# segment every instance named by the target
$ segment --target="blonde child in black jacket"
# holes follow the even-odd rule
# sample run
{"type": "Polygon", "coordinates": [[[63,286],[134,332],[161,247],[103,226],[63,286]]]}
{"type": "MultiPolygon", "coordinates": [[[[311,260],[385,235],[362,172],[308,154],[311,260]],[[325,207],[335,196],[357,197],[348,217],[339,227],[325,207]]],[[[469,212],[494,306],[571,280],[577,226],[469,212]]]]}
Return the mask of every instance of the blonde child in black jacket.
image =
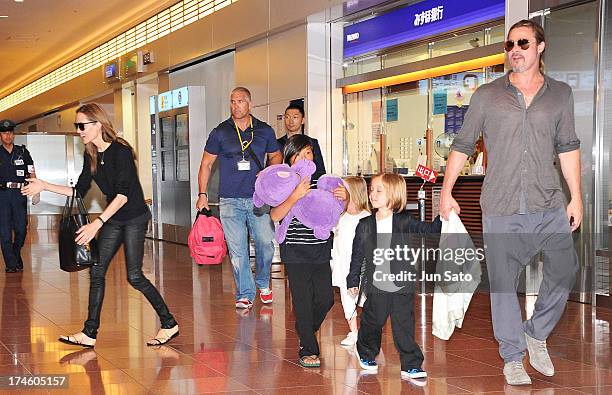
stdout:
{"type": "Polygon", "coordinates": [[[361,268],[365,262],[365,272],[362,281],[362,290],[367,296],[362,313],[356,348],[361,368],[368,370],[378,370],[375,359],[380,351],[382,330],[389,316],[391,320],[394,342],[400,355],[401,365],[401,377],[408,379],[420,379],[428,377],[422,367],[423,355],[414,338],[415,325],[414,318],[414,299],[416,272],[412,263],[400,258],[383,259],[386,250],[397,251],[398,247],[418,247],[409,241],[410,235],[433,233],[438,235],[441,231],[441,222],[438,216],[432,223],[421,222],[405,211],[406,203],[406,183],[401,175],[385,173],[376,176],[371,180],[370,202],[376,213],[359,221],[353,243],[350,272],[347,278],[347,286],[352,293],[356,295],[359,287],[361,268]]]}

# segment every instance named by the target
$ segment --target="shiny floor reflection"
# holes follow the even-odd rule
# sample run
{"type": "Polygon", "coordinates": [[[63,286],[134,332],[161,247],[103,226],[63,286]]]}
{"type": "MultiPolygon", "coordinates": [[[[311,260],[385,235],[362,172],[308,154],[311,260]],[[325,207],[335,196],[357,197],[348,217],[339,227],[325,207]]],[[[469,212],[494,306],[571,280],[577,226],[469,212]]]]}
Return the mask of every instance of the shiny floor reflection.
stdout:
{"type": "MultiPolygon", "coordinates": [[[[394,348],[389,325],[385,328],[379,374],[362,374],[354,353],[338,344],[346,336],[347,327],[338,298],[320,332],[322,367],[306,370],[297,364],[298,343],[288,289],[283,279],[272,280],[275,301],[272,306],[264,306],[258,301],[251,312],[239,312],[234,309],[233,280],[229,261],[220,266],[198,267],[192,264],[186,247],[149,241],[146,245],[145,273],[160,289],[180,325],[180,336],[167,345],[153,348],[145,345],[146,340],[155,334],[159,325],[155,313],[143,296],[128,285],[122,253],[118,254],[109,271],[100,332],[95,350],[83,349],[58,342],[57,335],[79,331],[87,311],[88,271],[70,274],[59,271],[54,232],[40,231],[31,233],[24,251],[25,271],[20,274],[0,275],[1,292],[0,375],[39,374],[69,374],[69,390],[23,390],[24,394],[44,393],[103,394],[185,394],[212,393],[306,394],[415,393],[444,394],[467,393],[612,394],[612,366],[610,346],[611,310],[571,303],[549,341],[549,347],[557,373],[552,379],[541,375],[528,367],[534,385],[514,388],[504,385],[502,364],[492,332],[487,295],[476,295],[461,329],[447,343],[431,336],[431,297],[417,297],[417,339],[425,354],[425,368],[429,374],[427,386],[420,387],[400,379],[399,356],[394,348]]],[[[282,272],[273,273],[273,277],[282,277],[282,272]]]]}

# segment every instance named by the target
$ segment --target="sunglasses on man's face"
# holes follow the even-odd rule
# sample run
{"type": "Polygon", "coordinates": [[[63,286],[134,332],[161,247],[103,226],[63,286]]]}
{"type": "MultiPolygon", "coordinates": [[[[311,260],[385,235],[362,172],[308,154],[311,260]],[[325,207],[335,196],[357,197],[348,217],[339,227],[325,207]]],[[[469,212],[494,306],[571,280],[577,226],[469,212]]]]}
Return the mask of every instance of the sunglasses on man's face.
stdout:
{"type": "MultiPolygon", "coordinates": [[[[516,45],[517,45],[523,50],[525,50],[529,49],[531,41],[527,39],[523,38],[516,41],[516,45]]],[[[513,49],[515,45],[515,41],[513,40],[508,40],[504,42],[504,47],[507,52],[509,52],[513,49]]]]}
{"type": "Polygon", "coordinates": [[[77,129],[81,131],[84,131],[85,129],[85,125],[95,123],[98,121],[91,121],[89,122],[82,122],[74,123],[75,129],[77,129]]]}

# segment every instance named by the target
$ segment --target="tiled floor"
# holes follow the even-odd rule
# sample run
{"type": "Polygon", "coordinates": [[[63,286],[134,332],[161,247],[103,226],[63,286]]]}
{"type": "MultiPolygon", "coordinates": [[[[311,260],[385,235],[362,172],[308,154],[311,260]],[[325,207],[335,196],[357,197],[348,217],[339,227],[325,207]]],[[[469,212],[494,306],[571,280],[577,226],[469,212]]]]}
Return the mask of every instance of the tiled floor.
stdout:
{"type": "MultiPolygon", "coordinates": [[[[49,393],[100,394],[184,394],[229,392],[271,394],[302,394],[417,393],[444,394],[469,393],[612,394],[612,366],[610,346],[611,311],[570,302],[564,316],[549,340],[550,350],[558,373],[550,379],[528,369],[534,385],[515,388],[504,385],[502,365],[492,333],[487,295],[476,295],[462,327],[447,343],[431,336],[431,297],[417,297],[417,338],[425,353],[425,367],[430,377],[426,386],[421,388],[400,379],[399,359],[393,345],[389,324],[385,329],[383,350],[378,360],[381,366],[378,375],[361,375],[355,356],[339,344],[348,331],[338,300],[321,329],[322,368],[307,370],[297,365],[297,341],[288,289],[284,280],[272,280],[275,302],[272,307],[263,307],[258,301],[252,312],[237,312],[233,306],[233,282],[230,265],[199,267],[192,264],[185,246],[147,241],[145,272],[159,287],[180,324],[180,335],[168,346],[148,348],[144,342],[159,329],[155,313],[146,300],[128,285],[122,255],[117,256],[108,273],[101,329],[95,350],[84,350],[57,342],[57,335],[79,331],[87,311],[88,275],[86,271],[71,274],[59,271],[54,233],[40,231],[30,235],[23,253],[27,268],[23,274],[0,274],[1,294],[0,375],[23,374],[69,374],[69,389],[49,393]]],[[[29,389],[23,394],[46,393],[29,389]]]]}

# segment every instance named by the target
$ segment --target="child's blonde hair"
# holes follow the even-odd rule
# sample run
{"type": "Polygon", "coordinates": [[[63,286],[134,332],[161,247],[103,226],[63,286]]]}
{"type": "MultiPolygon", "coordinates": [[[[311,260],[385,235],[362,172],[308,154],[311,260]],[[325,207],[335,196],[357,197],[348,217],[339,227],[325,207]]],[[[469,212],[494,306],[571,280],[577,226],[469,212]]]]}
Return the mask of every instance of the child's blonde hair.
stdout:
{"type": "Polygon", "coordinates": [[[350,196],[350,200],[360,212],[366,210],[364,211],[370,212],[368,197],[368,192],[367,185],[365,181],[362,177],[354,176],[349,176],[343,178],[343,179],[348,190],[350,196]]]}
{"type": "Polygon", "coordinates": [[[407,188],[405,180],[402,176],[392,173],[382,173],[373,177],[372,180],[380,178],[385,190],[387,197],[387,206],[394,212],[400,212],[405,209],[407,202],[407,188]]]}

